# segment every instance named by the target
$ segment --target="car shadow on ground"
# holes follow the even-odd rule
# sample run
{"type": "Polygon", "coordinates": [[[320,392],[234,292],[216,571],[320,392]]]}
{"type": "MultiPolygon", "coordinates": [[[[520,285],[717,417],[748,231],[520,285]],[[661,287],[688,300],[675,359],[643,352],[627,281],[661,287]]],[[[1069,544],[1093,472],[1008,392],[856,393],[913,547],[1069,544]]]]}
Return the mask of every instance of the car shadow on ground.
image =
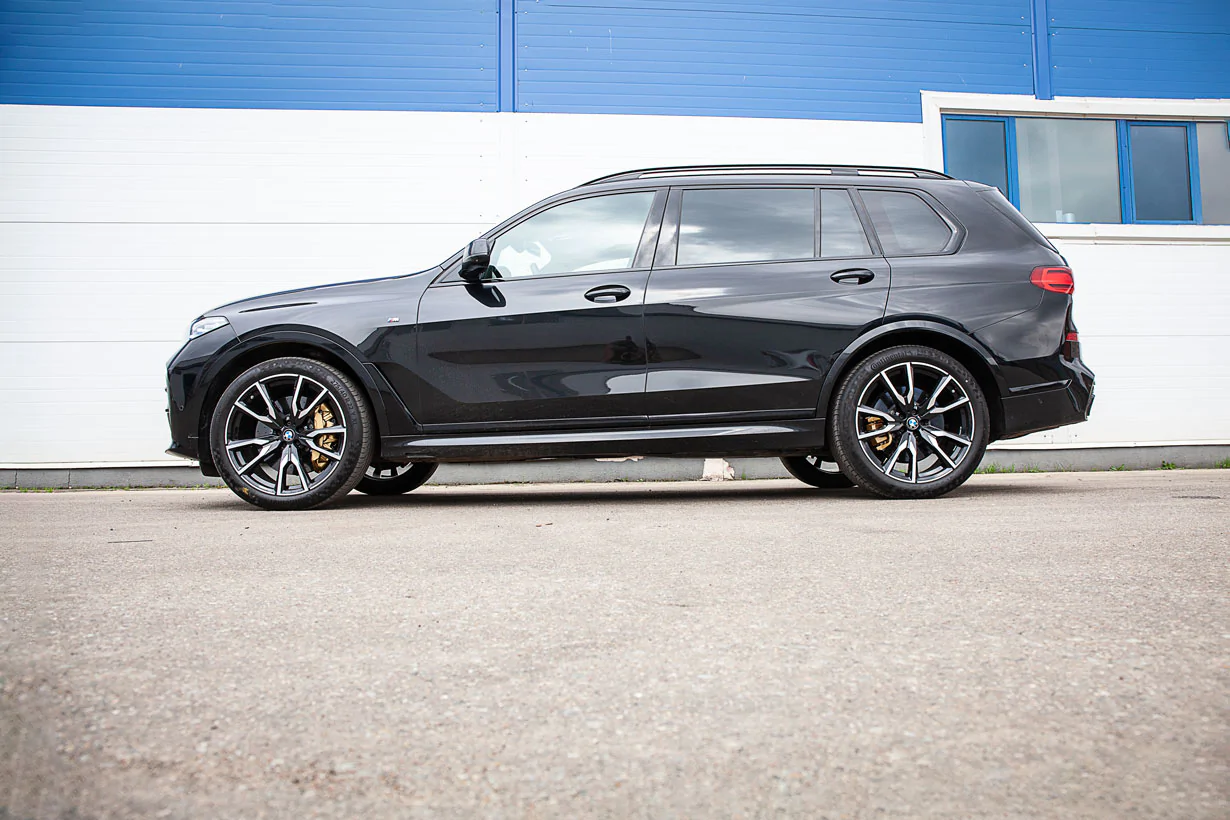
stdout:
{"type": "MultiPolygon", "coordinates": [[[[783,480],[767,487],[764,483],[710,483],[694,482],[660,483],[645,487],[618,483],[558,485],[561,489],[544,489],[543,485],[468,485],[436,486],[398,496],[368,496],[355,491],[321,509],[327,510],[422,507],[521,506],[528,504],[633,504],[649,502],[710,502],[719,498],[732,502],[747,501],[802,501],[860,503],[895,503],[858,489],[822,490],[783,480]]],[[[1017,496],[1023,498],[1071,493],[1078,488],[1033,482],[1027,484],[966,484],[949,494],[925,503],[935,503],[993,496],[1017,496]]],[[[235,495],[218,493],[200,506],[205,509],[232,510],[249,506],[235,495]]]]}

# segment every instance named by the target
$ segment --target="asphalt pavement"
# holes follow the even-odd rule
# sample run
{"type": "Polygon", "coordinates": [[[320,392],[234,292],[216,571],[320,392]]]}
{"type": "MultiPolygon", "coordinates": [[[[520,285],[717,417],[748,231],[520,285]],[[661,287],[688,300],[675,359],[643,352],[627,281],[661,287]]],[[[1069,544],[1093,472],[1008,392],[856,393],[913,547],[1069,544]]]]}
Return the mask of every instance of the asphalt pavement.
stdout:
{"type": "Polygon", "coordinates": [[[395,500],[350,496],[327,510],[296,514],[258,512],[222,489],[0,494],[0,818],[439,817],[1226,818],[1230,812],[1230,470],[981,475],[947,498],[922,502],[883,502],[854,491],[821,493],[790,480],[427,488],[395,500]]]}

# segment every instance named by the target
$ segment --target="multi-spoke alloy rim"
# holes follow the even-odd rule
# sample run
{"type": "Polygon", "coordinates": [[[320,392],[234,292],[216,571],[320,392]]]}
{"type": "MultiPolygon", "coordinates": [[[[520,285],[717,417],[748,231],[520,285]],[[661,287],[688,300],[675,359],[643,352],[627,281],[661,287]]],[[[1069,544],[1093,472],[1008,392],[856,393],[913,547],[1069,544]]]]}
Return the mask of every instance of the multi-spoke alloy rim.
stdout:
{"type": "Polygon", "coordinates": [[[822,473],[839,474],[841,469],[835,462],[823,460],[814,454],[810,454],[804,457],[805,462],[811,467],[822,473]]]}
{"type": "Polygon", "coordinates": [[[975,434],[975,420],[971,400],[959,381],[940,367],[922,362],[907,362],[889,366],[876,375],[861,393],[857,410],[857,436],[863,452],[886,477],[911,484],[928,483],[943,479],[958,469],[970,452],[975,434]]]}
{"type": "Polygon", "coordinates": [[[333,473],[344,452],[347,430],[345,417],[340,403],[332,392],[317,380],[301,374],[282,373],[262,378],[250,385],[231,406],[226,423],[225,446],[231,465],[244,482],[261,492],[277,496],[301,495],[315,489],[333,473]]]}
{"type": "Polygon", "coordinates": [[[373,464],[368,467],[365,474],[367,478],[384,481],[399,478],[409,472],[416,464],[412,462],[407,463],[387,463],[373,464]]]}

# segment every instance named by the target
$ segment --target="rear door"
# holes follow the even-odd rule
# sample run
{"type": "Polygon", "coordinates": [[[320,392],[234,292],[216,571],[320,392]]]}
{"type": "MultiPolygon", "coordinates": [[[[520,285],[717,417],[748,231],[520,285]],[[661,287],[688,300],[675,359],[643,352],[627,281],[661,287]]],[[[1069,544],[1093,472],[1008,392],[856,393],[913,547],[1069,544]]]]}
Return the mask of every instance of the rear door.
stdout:
{"type": "Polygon", "coordinates": [[[495,279],[472,284],[447,277],[427,289],[419,305],[417,370],[422,382],[417,394],[416,418],[423,424],[480,430],[578,426],[585,427],[644,422],[645,349],[642,310],[649,269],[665,199],[665,191],[643,190],[572,199],[537,212],[495,237],[491,256],[495,279]]]}
{"type": "Polygon", "coordinates": [[[660,423],[748,418],[813,417],[816,412],[822,382],[836,356],[862,331],[883,317],[889,286],[889,266],[872,248],[850,191],[840,187],[746,185],[737,187],[672,188],[646,297],[645,322],[649,361],[645,404],[651,419],[660,423]]]}

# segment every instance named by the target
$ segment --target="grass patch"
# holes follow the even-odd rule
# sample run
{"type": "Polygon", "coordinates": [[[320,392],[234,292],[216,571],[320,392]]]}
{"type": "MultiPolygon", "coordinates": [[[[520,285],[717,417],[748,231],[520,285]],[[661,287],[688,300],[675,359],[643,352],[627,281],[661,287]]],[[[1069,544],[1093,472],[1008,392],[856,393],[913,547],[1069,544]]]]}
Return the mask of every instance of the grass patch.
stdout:
{"type": "Polygon", "coordinates": [[[1118,472],[1119,471],[1126,471],[1130,468],[1123,464],[1118,465],[1110,467],[1109,470],[1118,472]]]}
{"type": "Polygon", "coordinates": [[[1160,468],[1162,470],[1173,470],[1180,469],[1175,463],[1166,461],[1162,461],[1160,468]]]}
{"type": "Polygon", "coordinates": [[[1218,469],[1230,469],[1230,458],[1226,458],[1219,461],[1215,463],[1214,467],[1218,469]]]}
{"type": "Polygon", "coordinates": [[[1008,474],[1017,472],[1013,466],[1005,466],[993,463],[988,465],[980,467],[974,472],[977,474],[1008,474]]]}

